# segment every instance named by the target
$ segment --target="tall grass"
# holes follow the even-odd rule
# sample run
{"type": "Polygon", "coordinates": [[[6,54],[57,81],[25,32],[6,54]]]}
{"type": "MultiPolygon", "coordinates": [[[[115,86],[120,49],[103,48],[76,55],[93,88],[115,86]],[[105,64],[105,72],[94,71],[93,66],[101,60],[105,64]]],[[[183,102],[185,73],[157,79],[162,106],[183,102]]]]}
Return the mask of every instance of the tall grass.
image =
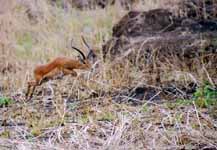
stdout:
{"type": "MultiPolygon", "coordinates": [[[[84,11],[80,11],[73,8],[65,10],[58,6],[53,6],[44,0],[18,0],[9,2],[14,5],[5,5],[4,12],[0,14],[0,71],[5,70],[7,71],[0,73],[0,96],[11,97],[16,101],[7,108],[0,108],[1,115],[0,121],[6,119],[8,123],[13,125],[10,128],[6,127],[0,127],[0,148],[11,149],[109,149],[160,149],[163,147],[166,149],[197,148],[200,143],[209,147],[216,146],[216,129],[215,122],[205,113],[194,105],[183,107],[182,106],[171,109],[165,105],[154,104],[148,108],[146,104],[142,106],[134,107],[123,104],[112,103],[112,97],[109,93],[118,92],[121,88],[136,85],[145,82],[145,77],[142,71],[138,71],[128,60],[125,64],[118,64],[114,67],[110,67],[112,62],[103,63],[100,49],[103,43],[111,38],[112,26],[127,12],[119,6],[121,5],[110,6],[105,9],[100,9],[84,11]],[[26,102],[22,101],[26,88],[26,84],[28,80],[32,79],[32,70],[36,64],[45,63],[57,56],[67,56],[76,58],[76,54],[70,47],[70,42],[73,38],[73,44],[86,52],[85,48],[80,38],[81,34],[85,36],[89,44],[93,47],[99,47],[97,54],[99,58],[99,70],[95,69],[91,72],[79,72],[79,76],[75,78],[68,76],[61,80],[57,80],[46,83],[38,88],[32,101],[26,102]],[[92,96],[95,91],[98,95],[97,99],[92,96]]],[[[154,8],[167,7],[176,1],[169,0],[146,0],[139,3],[134,9],[148,10],[154,8]]],[[[0,7],[4,6],[0,2],[0,7]]]]}
{"type": "MultiPolygon", "coordinates": [[[[101,48],[102,44],[111,37],[112,27],[126,12],[120,5],[110,6],[105,9],[100,9],[85,11],[81,11],[71,8],[66,11],[60,7],[51,5],[46,1],[41,0],[35,1],[23,0],[9,1],[7,6],[4,1],[1,5],[5,7],[3,13],[0,14],[1,20],[1,46],[3,47],[1,50],[1,56],[8,59],[1,59],[3,69],[7,63],[11,64],[16,73],[9,73],[4,77],[3,86],[12,86],[14,90],[24,86],[25,82],[29,77],[33,68],[37,64],[44,63],[57,56],[68,56],[73,57],[77,54],[71,50],[70,45],[71,38],[73,41],[74,45],[85,50],[85,48],[81,41],[80,36],[84,35],[91,46],[101,48]]],[[[164,1],[149,1],[140,2],[137,6],[144,10],[160,7],[164,6],[164,1]]],[[[97,52],[101,55],[100,51],[97,52]]]]}

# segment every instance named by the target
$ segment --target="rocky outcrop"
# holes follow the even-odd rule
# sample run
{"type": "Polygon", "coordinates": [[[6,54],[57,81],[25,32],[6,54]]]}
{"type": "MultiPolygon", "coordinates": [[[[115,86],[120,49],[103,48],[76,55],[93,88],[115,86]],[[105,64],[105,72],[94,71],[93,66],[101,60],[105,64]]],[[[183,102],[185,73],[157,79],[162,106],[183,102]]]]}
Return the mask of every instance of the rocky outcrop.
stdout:
{"type": "Polygon", "coordinates": [[[180,70],[187,70],[191,72],[195,72],[203,66],[205,66],[212,78],[217,82],[216,76],[217,68],[216,70],[217,62],[217,24],[216,9],[217,1],[206,0],[204,4],[203,1],[187,0],[179,3],[179,10],[176,14],[164,9],[158,9],[147,11],[132,11],[125,15],[113,28],[112,38],[103,46],[103,58],[112,60],[114,63],[122,58],[127,58],[133,63],[141,69],[149,70],[157,74],[157,80],[162,76],[162,72],[167,72],[175,69],[180,70]]]}
{"type": "Polygon", "coordinates": [[[175,26],[175,24],[172,24],[173,18],[172,13],[167,10],[161,9],[154,9],[156,10],[151,10],[147,12],[132,11],[130,12],[121,19],[113,28],[113,37],[119,37],[123,35],[128,37],[129,36],[133,37],[138,36],[148,36],[156,34],[163,31],[171,31],[175,26]]]}

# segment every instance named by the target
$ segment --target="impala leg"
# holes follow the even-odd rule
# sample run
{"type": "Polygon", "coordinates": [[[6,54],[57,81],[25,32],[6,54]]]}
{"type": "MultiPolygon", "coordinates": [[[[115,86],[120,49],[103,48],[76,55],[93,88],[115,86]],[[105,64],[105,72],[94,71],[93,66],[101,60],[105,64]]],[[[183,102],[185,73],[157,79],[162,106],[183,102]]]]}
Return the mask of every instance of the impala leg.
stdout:
{"type": "Polygon", "coordinates": [[[25,95],[25,99],[27,99],[31,88],[32,86],[28,83],[27,91],[25,95]]]}
{"type": "Polygon", "coordinates": [[[31,81],[29,82],[28,83],[27,91],[25,97],[28,101],[29,100],[31,99],[36,86],[36,82],[35,81],[31,81]],[[31,90],[32,86],[33,88],[31,92],[31,90]],[[30,97],[29,95],[30,93],[30,97]]]}
{"type": "Polygon", "coordinates": [[[71,74],[73,77],[77,77],[77,72],[76,72],[73,70],[71,70],[71,74]]]}
{"type": "Polygon", "coordinates": [[[33,96],[36,86],[37,85],[34,85],[31,93],[28,100],[32,100],[31,99],[33,96]]]}
{"type": "Polygon", "coordinates": [[[73,76],[74,77],[78,76],[77,75],[77,74],[78,73],[73,70],[67,69],[66,68],[62,69],[62,70],[64,74],[65,75],[69,75],[69,74],[73,76]]]}
{"type": "Polygon", "coordinates": [[[41,84],[42,82],[42,78],[41,77],[39,78],[40,77],[36,78],[36,81],[32,81],[28,82],[28,86],[27,90],[26,97],[27,100],[31,100],[32,97],[34,93],[36,86],[41,84]],[[32,87],[32,91],[31,88],[31,86],[32,87]],[[31,93],[30,91],[31,90],[31,93]]]}
{"type": "Polygon", "coordinates": [[[40,81],[39,84],[42,84],[42,82],[45,82],[49,80],[54,79],[54,77],[58,76],[60,74],[61,70],[60,69],[56,69],[52,71],[45,75],[42,80],[44,81],[40,81]]]}

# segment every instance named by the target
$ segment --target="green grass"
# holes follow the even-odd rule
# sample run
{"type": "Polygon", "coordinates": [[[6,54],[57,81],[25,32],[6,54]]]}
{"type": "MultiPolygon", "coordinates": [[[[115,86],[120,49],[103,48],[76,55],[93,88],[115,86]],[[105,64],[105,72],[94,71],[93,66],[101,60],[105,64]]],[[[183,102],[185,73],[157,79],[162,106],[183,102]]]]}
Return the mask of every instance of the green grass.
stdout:
{"type": "Polygon", "coordinates": [[[4,97],[0,97],[0,107],[8,106],[8,105],[12,104],[13,100],[10,98],[4,97]]]}
{"type": "Polygon", "coordinates": [[[194,98],[196,105],[198,105],[200,107],[206,107],[206,108],[211,106],[213,105],[217,105],[217,89],[213,87],[208,83],[205,83],[205,84],[198,88],[194,94],[194,98]]]}
{"type": "Polygon", "coordinates": [[[115,120],[115,115],[111,112],[104,112],[104,113],[98,116],[97,119],[99,121],[110,121],[110,122],[115,120]]]}
{"type": "Polygon", "coordinates": [[[193,94],[193,98],[191,99],[176,99],[176,100],[172,102],[168,102],[164,104],[168,107],[168,108],[173,109],[180,106],[183,106],[192,105],[194,101],[196,105],[201,108],[209,108],[211,106],[217,106],[217,90],[216,88],[211,86],[211,84],[207,83],[205,83],[205,84],[197,88],[195,93],[193,94]]]}

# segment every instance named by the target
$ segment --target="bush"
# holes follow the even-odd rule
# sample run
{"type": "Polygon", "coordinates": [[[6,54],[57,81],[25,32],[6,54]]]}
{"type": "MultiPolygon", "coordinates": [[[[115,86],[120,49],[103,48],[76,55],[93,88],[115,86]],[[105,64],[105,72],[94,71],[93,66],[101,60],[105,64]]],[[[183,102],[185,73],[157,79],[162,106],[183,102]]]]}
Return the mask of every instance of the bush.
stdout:
{"type": "Polygon", "coordinates": [[[0,97],[0,107],[8,106],[8,105],[12,103],[12,99],[5,97],[0,97]]]}
{"type": "Polygon", "coordinates": [[[209,83],[207,83],[205,84],[199,88],[198,88],[194,94],[194,98],[196,105],[198,105],[200,107],[206,107],[206,108],[212,105],[217,105],[217,91],[216,87],[212,87],[209,83]]]}

